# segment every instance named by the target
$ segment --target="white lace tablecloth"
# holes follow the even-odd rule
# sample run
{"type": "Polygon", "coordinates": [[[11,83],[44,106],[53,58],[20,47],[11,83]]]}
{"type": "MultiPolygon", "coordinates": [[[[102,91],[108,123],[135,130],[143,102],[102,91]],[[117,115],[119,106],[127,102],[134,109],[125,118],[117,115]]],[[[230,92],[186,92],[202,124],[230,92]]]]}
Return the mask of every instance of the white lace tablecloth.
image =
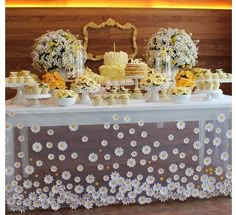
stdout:
{"type": "Polygon", "coordinates": [[[192,96],[191,101],[183,104],[174,103],[170,101],[155,103],[147,103],[137,100],[126,106],[122,105],[104,106],[81,105],[77,104],[70,107],[60,107],[55,105],[51,99],[42,101],[43,107],[30,107],[10,105],[6,105],[6,202],[10,211],[21,211],[38,209],[51,209],[56,210],[66,207],[74,209],[82,206],[88,209],[94,206],[103,206],[120,203],[124,204],[137,203],[143,204],[158,200],[163,201],[170,199],[184,200],[190,197],[208,198],[220,195],[231,195],[231,108],[232,98],[228,95],[219,100],[203,101],[201,96],[192,96]]]}

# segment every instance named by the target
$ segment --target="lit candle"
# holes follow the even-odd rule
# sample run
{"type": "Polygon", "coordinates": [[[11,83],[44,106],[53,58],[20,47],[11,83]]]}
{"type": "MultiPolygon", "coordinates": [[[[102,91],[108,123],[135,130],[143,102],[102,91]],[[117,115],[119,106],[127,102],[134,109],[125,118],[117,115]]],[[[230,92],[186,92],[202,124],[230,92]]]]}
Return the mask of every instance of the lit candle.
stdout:
{"type": "Polygon", "coordinates": [[[113,45],[114,47],[114,53],[116,50],[115,45],[115,41],[113,45]]]}

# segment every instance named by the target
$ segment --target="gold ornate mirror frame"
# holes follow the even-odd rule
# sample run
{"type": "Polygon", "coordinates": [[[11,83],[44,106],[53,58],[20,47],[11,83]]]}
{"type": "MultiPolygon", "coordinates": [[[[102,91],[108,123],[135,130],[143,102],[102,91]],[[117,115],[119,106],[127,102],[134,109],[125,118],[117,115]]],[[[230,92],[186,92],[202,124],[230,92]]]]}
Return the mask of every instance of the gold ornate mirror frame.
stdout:
{"type": "MultiPolygon", "coordinates": [[[[128,54],[129,58],[130,59],[134,59],[138,52],[137,43],[136,45],[137,35],[137,30],[135,26],[129,23],[127,23],[124,25],[122,25],[118,23],[111,18],[109,18],[104,22],[98,25],[93,22],[88,23],[88,24],[83,27],[83,36],[84,34],[83,43],[85,50],[87,50],[88,44],[88,28],[96,29],[100,29],[106,27],[106,26],[111,27],[116,27],[123,30],[132,30],[132,47],[134,51],[132,54],[128,54]]],[[[104,55],[94,55],[90,53],[87,53],[87,58],[88,60],[97,61],[102,60],[104,55]]]]}

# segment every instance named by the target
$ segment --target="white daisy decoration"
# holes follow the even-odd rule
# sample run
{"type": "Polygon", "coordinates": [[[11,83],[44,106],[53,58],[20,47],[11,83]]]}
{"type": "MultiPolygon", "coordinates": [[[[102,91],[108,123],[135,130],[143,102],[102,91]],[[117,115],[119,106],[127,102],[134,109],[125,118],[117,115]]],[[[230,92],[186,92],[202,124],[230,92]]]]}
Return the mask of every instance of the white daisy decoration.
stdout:
{"type": "Polygon", "coordinates": [[[177,172],[178,168],[178,165],[174,163],[173,162],[170,166],[169,164],[169,171],[173,173],[177,172]]]}
{"type": "Polygon", "coordinates": [[[186,165],[184,164],[186,163],[180,163],[179,166],[180,169],[184,169],[186,165]]]}
{"type": "Polygon", "coordinates": [[[40,167],[43,166],[43,162],[41,160],[37,160],[36,162],[36,166],[40,167]]]}
{"type": "Polygon", "coordinates": [[[140,120],[139,119],[138,124],[141,128],[144,124],[144,121],[140,120]]]}
{"type": "Polygon", "coordinates": [[[216,146],[216,147],[221,145],[221,139],[219,137],[215,137],[213,141],[213,145],[216,146]]]}
{"type": "Polygon", "coordinates": [[[18,136],[19,143],[20,142],[24,142],[25,138],[23,135],[22,135],[18,136]]]}
{"type": "Polygon", "coordinates": [[[8,112],[8,114],[10,117],[14,117],[15,115],[15,113],[13,112],[8,112]]]}
{"type": "Polygon", "coordinates": [[[60,141],[57,145],[57,146],[60,151],[64,151],[68,148],[68,144],[64,141],[60,141]]]}
{"type": "Polygon", "coordinates": [[[218,177],[219,176],[223,174],[223,169],[219,166],[215,168],[215,173],[218,177]]]}
{"type": "Polygon", "coordinates": [[[208,122],[205,126],[205,130],[209,132],[213,131],[214,127],[214,125],[212,123],[208,122]]]}
{"type": "Polygon", "coordinates": [[[88,158],[90,162],[96,162],[98,159],[98,155],[94,153],[90,153],[92,154],[89,154],[88,158]]]}
{"type": "Polygon", "coordinates": [[[161,174],[159,175],[164,174],[164,169],[163,168],[159,168],[158,171],[158,173],[161,174]]]}
{"type": "Polygon", "coordinates": [[[229,159],[229,153],[228,152],[224,152],[222,153],[221,154],[221,160],[226,161],[229,159]]]}
{"type": "Polygon", "coordinates": [[[128,171],[126,174],[127,177],[130,178],[134,175],[133,174],[131,171],[128,171]]]}
{"type": "Polygon", "coordinates": [[[185,137],[187,138],[184,138],[183,142],[186,144],[188,144],[190,142],[189,138],[185,137]]]}
{"type": "Polygon", "coordinates": [[[222,130],[221,129],[220,127],[217,127],[215,130],[216,133],[219,134],[220,134],[222,130]]]}
{"type": "Polygon", "coordinates": [[[192,158],[192,160],[196,162],[198,160],[198,156],[197,155],[193,155],[192,158]]]}
{"type": "Polygon", "coordinates": [[[48,158],[49,160],[53,160],[55,158],[54,154],[50,153],[49,155],[48,153],[48,158]]]}
{"type": "Polygon", "coordinates": [[[119,157],[123,155],[124,153],[124,149],[121,147],[117,147],[114,151],[115,155],[119,157]]]}
{"type": "Polygon", "coordinates": [[[53,143],[51,142],[47,142],[46,145],[47,148],[50,149],[53,147],[53,143]]]}
{"type": "Polygon", "coordinates": [[[105,160],[110,160],[111,157],[110,154],[105,154],[104,157],[105,160]]]}
{"type": "Polygon", "coordinates": [[[104,127],[105,129],[109,129],[110,127],[110,123],[104,123],[104,127]]]}
{"type": "Polygon", "coordinates": [[[168,140],[172,141],[174,139],[174,135],[173,134],[169,134],[168,136],[168,140]]]}
{"type": "Polygon", "coordinates": [[[76,176],[74,179],[75,182],[78,183],[82,180],[81,179],[79,176],[76,176]]]}
{"type": "Polygon", "coordinates": [[[114,124],[113,127],[114,130],[119,130],[119,125],[118,124],[114,124]]]}
{"type": "Polygon", "coordinates": [[[148,134],[146,131],[142,131],[144,132],[141,132],[141,137],[146,138],[148,134]]]}
{"type": "Polygon", "coordinates": [[[187,156],[186,155],[184,152],[181,152],[179,155],[180,158],[183,159],[187,156]]]}
{"type": "Polygon", "coordinates": [[[8,166],[7,168],[6,166],[5,173],[8,177],[9,176],[13,175],[14,171],[14,168],[10,166],[8,166]]]}
{"type": "Polygon", "coordinates": [[[71,158],[74,159],[78,158],[78,154],[75,152],[74,152],[71,154],[71,158]]]}
{"type": "Polygon", "coordinates": [[[102,164],[98,164],[97,167],[98,170],[101,171],[104,169],[104,165],[102,164]]]}
{"type": "Polygon", "coordinates": [[[225,121],[226,118],[224,114],[222,113],[217,116],[217,120],[221,123],[225,121]]]}
{"type": "Polygon", "coordinates": [[[51,184],[53,181],[53,176],[49,175],[45,175],[44,178],[45,185],[46,184],[51,184]]]}
{"type": "Polygon", "coordinates": [[[119,116],[116,114],[113,115],[113,120],[115,121],[119,120],[119,116]]]}
{"type": "Polygon", "coordinates": [[[40,152],[42,149],[42,144],[38,142],[35,142],[32,146],[33,151],[38,152],[40,152]]]}
{"type": "Polygon", "coordinates": [[[17,127],[18,129],[22,129],[24,127],[23,123],[17,123],[17,127]]]}
{"type": "Polygon", "coordinates": [[[64,171],[61,176],[63,176],[61,177],[65,180],[69,180],[71,177],[71,173],[68,171],[64,171]]]}
{"type": "Polygon", "coordinates": [[[54,134],[54,130],[53,129],[49,129],[47,132],[48,135],[51,136],[54,134]]]}
{"type": "Polygon", "coordinates": [[[141,167],[142,166],[146,165],[147,161],[145,159],[141,159],[140,162],[141,167]]]}
{"type": "Polygon", "coordinates": [[[131,154],[132,157],[137,157],[138,153],[136,151],[132,151],[131,154]]]}
{"type": "Polygon", "coordinates": [[[57,171],[57,167],[54,165],[52,166],[50,167],[52,168],[50,168],[52,172],[56,172],[57,171]]]}
{"type": "Polygon", "coordinates": [[[156,149],[157,148],[160,146],[160,142],[158,141],[154,141],[153,145],[156,149]]]}
{"type": "Polygon", "coordinates": [[[27,179],[27,180],[24,181],[23,185],[25,189],[30,189],[32,186],[32,182],[31,181],[27,179]]]}
{"type": "Polygon", "coordinates": [[[211,157],[205,157],[203,163],[204,161],[204,165],[208,166],[209,165],[213,162],[212,161],[211,157]]]}
{"type": "Polygon", "coordinates": [[[194,169],[190,167],[185,170],[185,175],[189,177],[193,176],[194,172],[194,169]]]}
{"type": "Polygon", "coordinates": [[[106,140],[102,140],[101,143],[102,146],[105,147],[108,145],[108,141],[106,140]]]}
{"type": "Polygon", "coordinates": [[[118,163],[114,163],[113,166],[114,169],[119,169],[119,164],[118,163]]]}
{"type": "Polygon", "coordinates": [[[135,129],[134,128],[130,128],[129,131],[129,132],[131,135],[135,134],[135,129]]]}
{"type": "Polygon", "coordinates": [[[124,118],[125,123],[126,122],[129,122],[131,120],[130,116],[126,115],[124,118]]]}
{"type": "Polygon", "coordinates": [[[163,151],[159,153],[159,158],[162,160],[166,160],[168,157],[168,153],[165,151],[163,151]]]}
{"type": "Polygon", "coordinates": [[[232,130],[227,130],[226,132],[226,136],[228,139],[232,139],[232,130]]]}
{"type": "Polygon", "coordinates": [[[104,181],[109,181],[109,179],[110,179],[108,175],[104,175],[103,178],[104,181]]]}
{"type": "Polygon", "coordinates": [[[5,126],[5,130],[8,131],[10,131],[12,128],[12,123],[8,122],[6,122],[5,126]]]}
{"type": "Polygon", "coordinates": [[[88,137],[87,136],[83,136],[82,138],[82,142],[84,142],[84,143],[88,141],[88,137]]]}
{"type": "Polygon", "coordinates": [[[151,147],[148,145],[146,145],[142,147],[142,153],[146,155],[151,153],[151,147]]]}
{"type": "Polygon", "coordinates": [[[81,185],[77,185],[77,187],[76,185],[74,189],[76,193],[80,194],[84,191],[84,187],[81,185]]]}
{"type": "Polygon", "coordinates": [[[136,160],[133,158],[131,158],[127,160],[127,166],[131,168],[135,166],[136,164],[136,160]]]}
{"type": "Polygon", "coordinates": [[[201,166],[197,166],[196,169],[197,172],[201,172],[202,171],[202,167],[201,166]]]}
{"type": "Polygon", "coordinates": [[[147,168],[147,170],[149,173],[153,173],[154,169],[154,168],[150,166],[150,167],[147,168]]]}
{"type": "Polygon", "coordinates": [[[19,162],[15,162],[14,167],[16,168],[20,168],[21,167],[21,163],[19,162]]]}
{"type": "Polygon", "coordinates": [[[29,175],[34,173],[34,167],[32,165],[28,165],[26,166],[25,166],[24,170],[26,174],[28,174],[29,175]]]}
{"type": "Polygon", "coordinates": [[[204,138],[204,143],[207,144],[211,141],[210,140],[209,138],[204,138]]]}
{"type": "Polygon", "coordinates": [[[75,123],[71,123],[69,126],[69,130],[75,132],[73,131],[77,131],[79,129],[79,125],[75,123]]]}
{"type": "Polygon", "coordinates": [[[175,156],[176,155],[179,153],[179,149],[178,148],[174,148],[172,152],[175,156]]]}
{"type": "Polygon", "coordinates": [[[152,161],[154,161],[154,162],[158,160],[158,156],[156,155],[152,155],[152,159],[151,157],[152,161]]]}
{"type": "Polygon", "coordinates": [[[66,157],[65,156],[64,154],[60,154],[58,157],[58,158],[60,161],[64,161],[66,157]]]}
{"type": "Polygon", "coordinates": [[[87,175],[85,179],[87,183],[91,184],[95,182],[95,177],[92,175],[87,175]]]}
{"type": "Polygon", "coordinates": [[[123,139],[124,137],[124,136],[123,132],[119,132],[117,135],[118,140],[119,139],[123,139]]]}
{"type": "Polygon", "coordinates": [[[38,125],[34,125],[30,127],[31,131],[31,132],[35,133],[39,133],[40,131],[40,126],[38,125]]]}
{"type": "Polygon", "coordinates": [[[137,141],[133,140],[130,142],[131,147],[136,147],[137,145],[137,141]]]}
{"type": "Polygon", "coordinates": [[[194,133],[197,134],[201,131],[200,130],[199,128],[194,128],[194,133]]]}
{"type": "Polygon", "coordinates": [[[179,130],[183,130],[184,129],[186,125],[184,121],[180,120],[182,121],[178,121],[176,124],[176,125],[179,130]]]}
{"type": "Polygon", "coordinates": [[[198,150],[202,147],[201,146],[200,140],[199,142],[198,140],[194,142],[193,147],[194,149],[198,150]]]}
{"type": "Polygon", "coordinates": [[[22,152],[20,152],[17,154],[19,158],[24,158],[24,153],[22,152]]]}

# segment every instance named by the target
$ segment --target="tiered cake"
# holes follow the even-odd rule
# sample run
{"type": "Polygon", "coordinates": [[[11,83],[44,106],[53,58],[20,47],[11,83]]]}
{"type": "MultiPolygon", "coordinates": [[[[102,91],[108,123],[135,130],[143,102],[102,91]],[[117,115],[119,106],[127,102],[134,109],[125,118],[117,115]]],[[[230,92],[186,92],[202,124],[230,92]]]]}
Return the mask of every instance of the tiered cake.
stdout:
{"type": "Polygon", "coordinates": [[[146,75],[148,71],[148,67],[146,63],[142,62],[142,60],[140,59],[131,59],[131,62],[126,65],[125,70],[125,75],[128,76],[134,76],[141,75],[145,76],[146,75]]]}

